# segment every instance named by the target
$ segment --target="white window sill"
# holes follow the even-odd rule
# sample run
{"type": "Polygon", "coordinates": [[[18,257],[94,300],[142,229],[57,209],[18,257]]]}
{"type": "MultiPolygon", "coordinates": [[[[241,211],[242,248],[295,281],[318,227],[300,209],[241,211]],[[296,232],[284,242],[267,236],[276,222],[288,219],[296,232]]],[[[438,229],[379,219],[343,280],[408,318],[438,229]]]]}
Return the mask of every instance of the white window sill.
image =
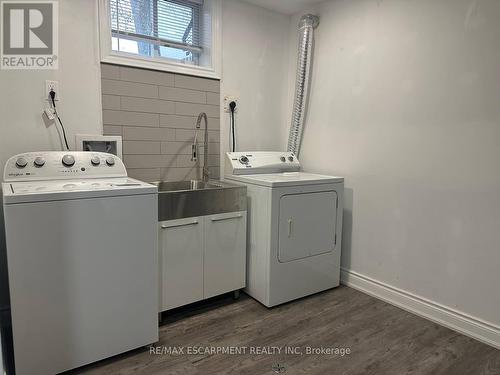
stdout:
{"type": "Polygon", "coordinates": [[[168,72],[188,75],[214,79],[221,79],[220,75],[212,69],[198,66],[166,61],[156,61],[151,59],[143,58],[139,56],[131,55],[122,56],[111,54],[101,59],[101,62],[120,65],[129,66],[147,69],[163,71],[168,72]]]}

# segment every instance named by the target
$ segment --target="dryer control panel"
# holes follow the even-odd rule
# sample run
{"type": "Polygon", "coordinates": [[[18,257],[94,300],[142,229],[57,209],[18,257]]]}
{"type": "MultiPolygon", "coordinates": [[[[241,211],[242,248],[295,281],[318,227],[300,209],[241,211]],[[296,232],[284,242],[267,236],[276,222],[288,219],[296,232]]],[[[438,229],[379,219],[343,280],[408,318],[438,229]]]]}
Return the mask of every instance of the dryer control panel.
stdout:
{"type": "Polygon", "coordinates": [[[71,179],[88,178],[127,177],[127,171],[121,159],[114,155],[106,153],[95,152],[49,151],[43,151],[39,152],[32,152],[16,155],[10,158],[7,162],[4,169],[4,182],[29,181],[71,179]]]}
{"type": "Polygon", "coordinates": [[[255,174],[272,173],[295,172],[300,170],[300,163],[296,156],[291,152],[276,152],[259,151],[255,152],[230,152],[226,153],[225,172],[226,175],[238,175],[255,174]]]}

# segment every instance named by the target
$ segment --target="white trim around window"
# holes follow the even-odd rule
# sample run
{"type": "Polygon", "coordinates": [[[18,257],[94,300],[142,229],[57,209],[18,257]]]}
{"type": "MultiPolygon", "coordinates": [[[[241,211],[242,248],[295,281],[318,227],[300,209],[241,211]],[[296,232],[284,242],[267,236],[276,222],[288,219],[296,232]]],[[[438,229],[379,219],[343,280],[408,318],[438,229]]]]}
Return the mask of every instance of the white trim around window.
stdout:
{"type": "Polygon", "coordinates": [[[99,0],[99,31],[100,61],[106,63],[129,66],[189,75],[217,79],[221,79],[222,55],[222,19],[221,0],[205,0],[211,19],[211,43],[210,50],[211,66],[202,66],[185,64],[166,59],[152,58],[129,53],[112,51],[111,20],[109,6],[109,0],[99,0]]]}

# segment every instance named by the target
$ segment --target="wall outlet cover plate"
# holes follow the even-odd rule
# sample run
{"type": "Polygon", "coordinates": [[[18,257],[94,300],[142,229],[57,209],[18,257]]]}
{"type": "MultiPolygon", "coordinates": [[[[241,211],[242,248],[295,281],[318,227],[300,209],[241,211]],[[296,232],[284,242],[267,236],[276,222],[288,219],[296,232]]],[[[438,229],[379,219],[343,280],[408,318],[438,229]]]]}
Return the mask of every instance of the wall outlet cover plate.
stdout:
{"type": "Polygon", "coordinates": [[[235,114],[238,110],[239,104],[239,98],[235,96],[231,96],[227,95],[229,96],[224,96],[224,112],[229,113],[231,112],[229,107],[229,103],[230,103],[233,101],[237,102],[236,103],[235,114]]]}
{"type": "Polygon", "coordinates": [[[44,95],[47,100],[50,100],[50,91],[52,90],[56,92],[55,102],[61,99],[61,96],[59,88],[59,83],[58,81],[46,80],[45,82],[45,86],[44,95]]]}

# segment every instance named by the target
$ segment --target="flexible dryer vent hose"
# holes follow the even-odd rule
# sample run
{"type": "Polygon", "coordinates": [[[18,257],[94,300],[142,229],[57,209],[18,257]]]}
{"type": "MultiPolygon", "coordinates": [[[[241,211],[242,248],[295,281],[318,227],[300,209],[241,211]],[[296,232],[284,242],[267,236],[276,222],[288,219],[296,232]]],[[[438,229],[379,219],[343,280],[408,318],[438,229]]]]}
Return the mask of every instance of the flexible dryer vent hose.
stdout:
{"type": "Polygon", "coordinates": [[[289,135],[287,150],[295,153],[296,157],[299,155],[307,104],[308,99],[314,41],[314,30],[319,24],[319,17],[309,14],[301,17],[299,24],[299,39],[297,64],[296,81],[292,116],[289,135]]]}

